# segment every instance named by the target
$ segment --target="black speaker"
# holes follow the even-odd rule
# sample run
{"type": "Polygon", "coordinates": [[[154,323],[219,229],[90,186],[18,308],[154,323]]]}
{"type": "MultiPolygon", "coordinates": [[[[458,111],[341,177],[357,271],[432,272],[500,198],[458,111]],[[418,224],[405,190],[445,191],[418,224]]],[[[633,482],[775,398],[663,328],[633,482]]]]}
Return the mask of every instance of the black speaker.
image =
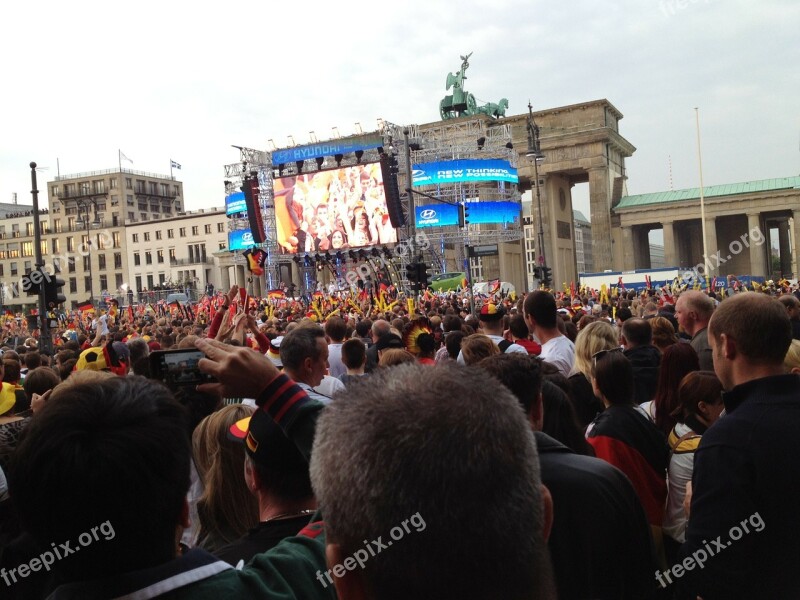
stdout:
{"type": "Polygon", "coordinates": [[[259,185],[257,177],[248,177],[244,179],[241,189],[244,194],[250,228],[254,243],[261,244],[265,242],[265,232],[262,214],[259,202],[259,185]]]}
{"type": "Polygon", "coordinates": [[[397,178],[398,168],[395,156],[390,154],[382,154],[380,160],[388,213],[392,227],[397,228],[405,226],[406,222],[405,216],[402,209],[402,203],[397,178]]]}

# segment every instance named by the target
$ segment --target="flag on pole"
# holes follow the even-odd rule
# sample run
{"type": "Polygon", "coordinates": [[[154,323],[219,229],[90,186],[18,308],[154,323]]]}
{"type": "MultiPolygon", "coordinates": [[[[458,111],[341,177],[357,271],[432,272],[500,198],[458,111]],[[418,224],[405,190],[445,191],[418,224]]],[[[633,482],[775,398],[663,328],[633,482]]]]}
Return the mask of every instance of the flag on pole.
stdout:
{"type": "Polygon", "coordinates": [[[119,155],[120,161],[123,160],[130,162],[132,165],[133,163],[134,162],[130,159],[123,153],[119,149],[119,155]]]}
{"type": "Polygon", "coordinates": [[[171,168],[179,169],[179,170],[181,169],[181,165],[175,161],[171,159],[170,158],[171,164],[171,168]]]}

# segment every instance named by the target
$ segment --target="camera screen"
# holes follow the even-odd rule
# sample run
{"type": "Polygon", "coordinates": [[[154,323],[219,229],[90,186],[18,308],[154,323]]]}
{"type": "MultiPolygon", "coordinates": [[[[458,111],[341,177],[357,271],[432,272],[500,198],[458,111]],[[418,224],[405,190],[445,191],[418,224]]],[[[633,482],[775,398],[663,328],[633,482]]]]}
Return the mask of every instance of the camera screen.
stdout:
{"type": "Polygon", "coordinates": [[[171,387],[192,386],[208,381],[210,377],[200,371],[198,364],[199,360],[204,357],[203,352],[196,350],[183,350],[175,352],[161,352],[157,358],[159,378],[171,387]]]}

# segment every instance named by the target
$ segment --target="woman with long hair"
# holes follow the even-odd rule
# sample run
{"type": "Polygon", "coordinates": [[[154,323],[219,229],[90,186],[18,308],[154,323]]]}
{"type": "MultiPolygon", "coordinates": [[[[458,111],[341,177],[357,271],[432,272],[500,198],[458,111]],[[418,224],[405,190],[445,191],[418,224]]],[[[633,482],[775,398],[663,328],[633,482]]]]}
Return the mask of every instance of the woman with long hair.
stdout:
{"type": "Polygon", "coordinates": [[[243,470],[245,450],[241,443],[229,439],[228,434],[230,427],[240,420],[253,414],[254,408],[240,404],[234,404],[225,407],[203,419],[192,434],[192,445],[194,461],[204,489],[196,504],[200,523],[200,530],[197,545],[210,553],[238,539],[259,522],[259,514],[257,500],[248,489],[243,470]]]}
{"type": "Polygon", "coordinates": [[[673,414],[679,404],[678,388],[684,377],[690,372],[700,370],[698,355],[689,343],[677,343],[668,347],[662,356],[656,393],[653,400],[642,404],[641,407],[648,416],[664,434],[668,435],[677,422],[673,414]]]}
{"type": "Polygon", "coordinates": [[[678,405],[672,415],[678,420],[668,437],[671,453],[668,474],[668,495],[666,512],[663,526],[666,552],[669,564],[673,563],[679,547],[685,540],[686,518],[683,506],[687,483],[692,480],[694,454],[704,433],[719,417],[724,407],[722,399],[722,386],[714,371],[692,371],[683,378],[678,389],[678,405]]]}
{"type": "Polygon", "coordinates": [[[577,336],[575,344],[575,358],[573,370],[568,379],[570,393],[579,427],[583,430],[604,408],[600,399],[595,396],[590,380],[592,365],[592,356],[603,350],[609,350],[620,347],[618,337],[611,325],[606,321],[598,320],[582,326],[577,336]]]}

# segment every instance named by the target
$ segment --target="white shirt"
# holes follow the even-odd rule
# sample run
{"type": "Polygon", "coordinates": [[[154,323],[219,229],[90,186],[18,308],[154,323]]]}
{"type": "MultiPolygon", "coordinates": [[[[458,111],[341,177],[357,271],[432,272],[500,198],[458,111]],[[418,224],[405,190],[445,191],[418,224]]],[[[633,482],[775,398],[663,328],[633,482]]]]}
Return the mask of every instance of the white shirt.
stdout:
{"type": "Polygon", "coordinates": [[[329,356],[328,354],[329,373],[333,378],[338,378],[347,372],[347,367],[343,364],[341,356],[343,343],[330,343],[328,346],[329,356]]]}
{"type": "Polygon", "coordinates": [[[572,369],[574,362],[574,344],[568,337],[561,335],[550,340],[542,345],[542,350],[539,358],[557,367],[564,376],[568,377],[572,369]]]}

